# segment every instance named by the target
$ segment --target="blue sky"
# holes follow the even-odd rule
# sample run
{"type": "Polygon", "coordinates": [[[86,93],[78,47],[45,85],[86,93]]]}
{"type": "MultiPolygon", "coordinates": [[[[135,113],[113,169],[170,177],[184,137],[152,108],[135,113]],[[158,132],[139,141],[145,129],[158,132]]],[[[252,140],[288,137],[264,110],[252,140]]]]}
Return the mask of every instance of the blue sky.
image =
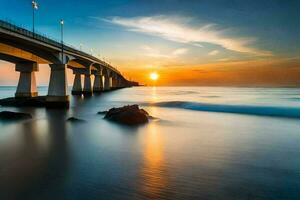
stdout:
{"type": "MultiPolygon", "coordinates": [[[[226,29],[232,29],[230,35],[237,37],[254,37],[258,41],[254,46],[269,50],[271,49],[277,54],[285,54],[289,52],[295,51],[299,52],[298,44],[300,44],[300,21],[298,12],[300,8],[300,1],[292,0],[218,0],[191,0],[187,1],[171,0],[112,0],[108,1],[94,0],[83,1],[75,0],[66,0],[62,1],[54,0],[39,0],[39,9],[36,13],[36,24],[37,30],[53,37],[58,38],[58,22],[62,17],[66,22],[66,32],[71,36],[66,38],[69,43],[77,43],[77,38],[82,38],[81,35],[75,35],[75,33],[90,34],[94,38],[84,39],[89,45],[94,43],[90,40],[102,40],[102,38],[96,38],[98,34],[108,39],[118,35],[122,37],[124,33],[119,33],[127,28],[112,25],[103,21],[95,21],[92,17],[109,18],[116,16],[125,18],[136,17],[148,17],[160,15],[188,17],[193,18],[192,24],[196,27],[202,24],[216,24],[219,28],[226,29]]],[[[1,10],[0,15],[2,19],[9,19],[17,23],[30,28],[32,24],[31,1],[19,0],[13,0],[7,1],[1,0],[1,10]]]]}
{"type": "MultiPolygon", "coordinates": [[[[296,0],[164,0],[88,0],[84,1],[74,0],[66,0],[62,1],[56,0],[37,0],[39,8],[36,12],[36,30],[59,40],[59,19],[65,19],[65,34],[66,42],[79,48],[81,43],[84,50],[100,57],[104,57],[124,69],[141,68],[157,68],[177,66],[192,66],[224,61],[234,61],[288,59],[298,58],[300,51],[300,13],[300,2],[296,0]]],[[[8,1],[0,0],[1,5],[0,12],[1,19],[7,19],[31,29],[32,25],[32,12],[31,1],[26,0],[12,0],[8,1]]]]}

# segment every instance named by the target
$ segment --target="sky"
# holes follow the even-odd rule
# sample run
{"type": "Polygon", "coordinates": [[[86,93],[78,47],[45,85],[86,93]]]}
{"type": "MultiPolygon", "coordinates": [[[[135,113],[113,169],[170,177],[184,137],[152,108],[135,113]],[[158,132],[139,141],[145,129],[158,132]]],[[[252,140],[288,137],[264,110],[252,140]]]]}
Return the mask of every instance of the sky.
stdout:
{"type": "MultiPolygon", "coordinates": [[[[300,2],[295,0],[176,0],[73,0],[37,0],[39,8],[36,12],[35,23],[36,31],[55,39],[60,39],[60,18],[65,20],[65,42],[110,62],[125,74],[127,78],[145,84],[188,86],[204,85],[237,86],[300,86],[300,2]],[[155,84],[148,78],[151,72],[159,73],[159,78],[155,84]]],[[[28,29],[32,30],[32,13],[31,0],[1,0],[0,19],[9,20],[28,29]]],[[[17,83],[18,75],[14,70],[13,65],[8,63],[0,62],[0,73],[8,75],[0,78],[0,85],[13,85],[17,83]]],[[[49,78],[49,66],[40,66],[40,71],[37,75],[37,80],[40,85],[47,85],[49,78]]],[[[70,85],[73,80],[73,75],[69,72],[68,77],[70,85]]]]}

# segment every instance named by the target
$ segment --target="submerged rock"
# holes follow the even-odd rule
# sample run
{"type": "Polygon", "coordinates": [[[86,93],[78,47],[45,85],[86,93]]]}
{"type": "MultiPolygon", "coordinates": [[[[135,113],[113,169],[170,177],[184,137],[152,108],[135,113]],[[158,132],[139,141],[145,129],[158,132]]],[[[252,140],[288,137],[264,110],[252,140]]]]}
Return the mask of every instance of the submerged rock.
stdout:
{"type": "Polygon", "coordinates": [[[100,111],[96,114],[100,114],[103,115],[108,113],[108,111],[100,111]]]}
{"type": "Polygon", "coordinates": [[[33,117],[30,114],[26,113],[13,112],[7,111],[4,111],[0,112],[0,119],[3,120],[19,120],[26,119],[30,119],[33,117]]]}
{"type": "Polygon", "coordinates": [[[72,122],[85,122],[85,120],[80,119],[73,117],[71,117],[67,119],[67,121],[72,122]]]}
{"type": "Polygon", "coordinates": [[[138,105],[129,105],[127,106],[126,106],[118,108],[113,108],[109,110],[106,114],[104,118],[109,120],[117,122],[122,124],[131,125],[136,125],[148,123],[149,119],[149,115],[145,110],[141,109],[140,109],[138,105]]]}
{"type": "Polygon", "coordinates": [[[45,107],[46,105],[46,97],[44,96],[37,96],[39,97],[25,98],[17,98],[13,97],[2,99],[0,99],[0,105],[5,106],[22,107],[45,107]]]}

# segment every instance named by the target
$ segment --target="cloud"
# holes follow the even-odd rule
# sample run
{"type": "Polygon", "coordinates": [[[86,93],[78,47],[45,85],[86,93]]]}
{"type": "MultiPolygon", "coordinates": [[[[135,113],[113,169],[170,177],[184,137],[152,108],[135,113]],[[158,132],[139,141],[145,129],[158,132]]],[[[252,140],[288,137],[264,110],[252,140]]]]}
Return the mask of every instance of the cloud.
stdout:
{"type": "Polygon", "coordinates": [[[142,47],[141,45],[141,50],[142,48],[145,52],[146,51],[145,55],[150,57],[161,58],[175,58],[185,54],[188,52],[188,49],[184,48],[180,48],[176,49],[171,52],[167,54],[165,53],[166,54],[161,53],[158,49],[153,48],[147,45],[143,45],[142,47]]]}
{"type": "Polygon", "coordinates": [[[164,54],[160,53],[160,51],[147,45],[143,45],[142,47],[141,45],[141,49],[142,49],[147,53],[143,54],[149,57],[160,58],[171,58],[171,56],[169,55],[164,54]]]}
{"type": "Polygon", "coordinates": [[[140,17],[127,18],[121,17],[113,17],[109,19],[105,19],[105,21],[121,26],[126,27],[130,31],[138,32],[152,35],[164,38],[165,39],[181,43],[187,43],[202,47],[202,43],[208,43],[218,45],[226,49],[238,52],[251,54],[259,56],[270,56],[273,54],[269,51],[261,50],[250,46],[256,40],[253,38],[230,38],[225,36],[225,30],[217,29],[215,24],[205,24],[198,26],[191,25],[192,18],[174,16],[170,16],[158,15],[160,16],[140,17]]]}
{"type": "Polygon", "coordinates": [[[220,58],[222,59],[218,59],[217,61],[221,62],[225,62],[233,60],[229,58],[220,58]]]}
{"type": "Polygon", "coordinates": [[[213,56],[217,55],[219,52],[218,50],[214,50],[210,52],[209,51],[208,55],[213,56]]]}
{"type": "Polygon", "coordinates": [[[181,48],[174,50],[172,54],[176,56],[181,55],[183,55],[187,53],[188,51],[188,49],[184,48],[181,48]]]}

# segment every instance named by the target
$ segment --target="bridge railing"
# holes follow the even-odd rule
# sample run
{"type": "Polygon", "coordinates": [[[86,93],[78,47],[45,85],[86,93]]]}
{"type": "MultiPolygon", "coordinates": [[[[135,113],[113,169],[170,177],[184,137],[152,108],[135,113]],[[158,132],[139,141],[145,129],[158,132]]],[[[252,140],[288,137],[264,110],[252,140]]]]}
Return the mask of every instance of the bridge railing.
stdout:
{"type": "MultiPolygon", "coordinates": [[[[14,24],[11,22],[5,21],[0,19],[0,27],[9,31],[20,34],[24,36],[29,37],[35,40],[43,42],[50,45],[54,46],[58,48],[61,48],[62,43],[59,41],[48,37],[48,36],[36,33],[34,33],[31,31],[27,30],[27,29],[14,24]]],[[[63,42],[63,46],[64,50],[70,51],[70,52],[85,56],[102,64],[108,67],[121,74],[118,70],[109,64],[85,52],[81,51],[77,49],[71,45],[64,43],[63,42]]]]}

